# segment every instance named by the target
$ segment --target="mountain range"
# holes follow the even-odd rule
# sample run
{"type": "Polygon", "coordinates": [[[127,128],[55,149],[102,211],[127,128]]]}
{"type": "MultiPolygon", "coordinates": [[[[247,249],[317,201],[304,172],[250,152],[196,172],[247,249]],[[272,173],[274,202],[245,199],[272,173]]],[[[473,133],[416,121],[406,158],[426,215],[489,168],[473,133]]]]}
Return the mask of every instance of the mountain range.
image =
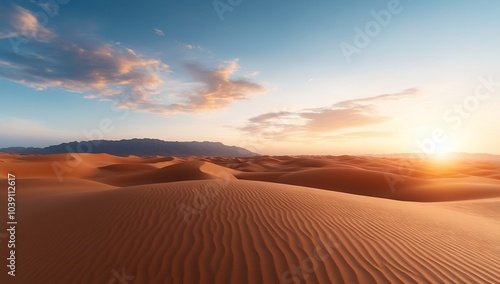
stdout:
{"type": "Polygon", "coordinates": [[[260,155],[240,147],[232,146],[228,146],[218,142],[189,142],[167,141],[156,139],[130,139],[117,141],[105,140],[78,141],[49,146],[44,148],[28,147],[17,147],[1,148],[0,152],[15,154],[50,154],[73,153],[104,153],[119,156],[127,156],[131,155],[140,156],[153,156],[157,155],[162,156],[212,156],[235,157],[242,157],[255,156],[260,155]]]}

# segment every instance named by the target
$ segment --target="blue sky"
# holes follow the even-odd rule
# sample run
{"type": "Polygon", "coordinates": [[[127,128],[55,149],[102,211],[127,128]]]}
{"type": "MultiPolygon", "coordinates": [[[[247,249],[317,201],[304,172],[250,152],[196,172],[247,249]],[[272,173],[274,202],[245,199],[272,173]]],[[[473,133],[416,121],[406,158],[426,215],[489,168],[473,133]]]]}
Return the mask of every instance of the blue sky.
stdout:
{"type": "Polygon", "coordinates": [[[496,1],[294,1],[96,1],[2,1],[0,5],[0,102],[2,106],[0,147],[17,146],[42,146],[76,140],[87,140],[87,132],[106,139],[146,137],[178,141],[219,141],[267,154],[350,154],[407,152],[426,150],[500,153],[498,149],[498,112],[500,89],[499,83],[500,43],[498,36],[500,3],[496,1]],[[447,134],[444,142],[429,142],[436,128],[447,134]],[[356,48],[356,53],[346,54],[342,46],[356,48]],[[476,97],[477,88],[487,91],[488,96],[476,97]],[[468,109],[460,113],[457,104],[468,109]]]}

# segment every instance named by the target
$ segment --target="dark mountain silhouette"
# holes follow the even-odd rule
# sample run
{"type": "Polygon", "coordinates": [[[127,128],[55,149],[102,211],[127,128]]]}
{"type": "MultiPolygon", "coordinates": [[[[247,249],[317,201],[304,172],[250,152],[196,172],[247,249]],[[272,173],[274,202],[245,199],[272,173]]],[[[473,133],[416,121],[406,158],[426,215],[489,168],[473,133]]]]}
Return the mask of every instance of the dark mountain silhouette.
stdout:
{"type": "Polygon", "coordinates": [[[165,141],[157,139],[131,139],[118,141],[102,140],[98,140],[64,143],[43,148],[25,147],[13,147],[0,149],[0,152],[15,154],[50,154],[73,153],[105,153],[118,156],[127,156],[131,155],[142,156],[153,156],[157,155],[164,156],[216,156],[237,157],[254,156],[259,155],[246,149],[234,146],[228,146],[218,142],[179,142],[165,141]]]}

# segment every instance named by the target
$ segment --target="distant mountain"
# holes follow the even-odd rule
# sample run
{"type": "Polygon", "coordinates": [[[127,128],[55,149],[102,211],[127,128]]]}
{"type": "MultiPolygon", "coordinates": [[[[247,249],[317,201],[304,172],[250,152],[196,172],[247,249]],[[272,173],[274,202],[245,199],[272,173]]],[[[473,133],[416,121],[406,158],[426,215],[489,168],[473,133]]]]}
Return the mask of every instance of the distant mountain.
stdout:
{"type": "Polygon", "coordinates": [[[102,140],[98,140],[64,143],[43,148],[25,147],[13,147],[0,149],[0,152],[15,154],[50,154],[73,153],[105,153],[118,156],[127,156],[131,155],[142,156],[153,156],[157,155],[164,156],[217,156],[236,157],[257,156],[258,154],[243,148],[225,145],[219,142],[177,142],[165,141],[157,139],[132,139],[118,141],[102,140]]]}

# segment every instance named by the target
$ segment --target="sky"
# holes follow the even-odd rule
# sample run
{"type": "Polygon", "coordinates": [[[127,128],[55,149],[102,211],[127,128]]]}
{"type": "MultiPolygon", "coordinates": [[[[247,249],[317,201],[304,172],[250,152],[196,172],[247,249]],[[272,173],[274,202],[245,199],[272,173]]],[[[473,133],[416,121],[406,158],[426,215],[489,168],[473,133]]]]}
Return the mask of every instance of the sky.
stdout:
{"type": "Polygon", "coordinates": [[[500,37],[500,2],[492,0],[473,1],[429,0],[348,1],[344,0],[279,1],[273,0],[182,0],[110,1],[56,0],[10,1],[0,0],[0,147],[23,146],[43,147],[64,142],[103,139],[155,138],[172,141],[216,141],[245,148],[263,154],[375,154],[421,152],[432,154],[459,152],[500,154],[500,111],[500,37]]]}

